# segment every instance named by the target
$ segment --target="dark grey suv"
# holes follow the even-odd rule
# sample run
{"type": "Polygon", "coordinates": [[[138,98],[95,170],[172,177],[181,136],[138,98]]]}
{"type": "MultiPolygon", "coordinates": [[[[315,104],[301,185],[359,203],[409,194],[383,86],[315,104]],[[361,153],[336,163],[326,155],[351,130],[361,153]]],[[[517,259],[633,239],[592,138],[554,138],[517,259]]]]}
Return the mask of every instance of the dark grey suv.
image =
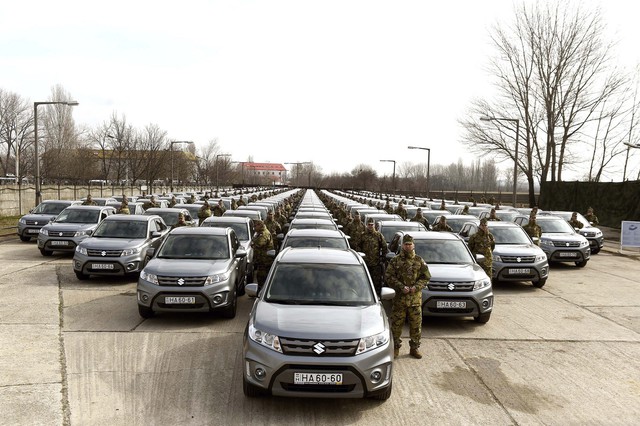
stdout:
{"type": "Polygon", "coordinates": [[[45,200],[27,214],[21,217],[18,222],[18,229],[17,233],[21,241],[26,242],[30,241],[31,238],[36,238],[38,235],[41,228],[52,220],[66,208],[72,205],[80,204],[80,201],[54,200],[45,200]]]}

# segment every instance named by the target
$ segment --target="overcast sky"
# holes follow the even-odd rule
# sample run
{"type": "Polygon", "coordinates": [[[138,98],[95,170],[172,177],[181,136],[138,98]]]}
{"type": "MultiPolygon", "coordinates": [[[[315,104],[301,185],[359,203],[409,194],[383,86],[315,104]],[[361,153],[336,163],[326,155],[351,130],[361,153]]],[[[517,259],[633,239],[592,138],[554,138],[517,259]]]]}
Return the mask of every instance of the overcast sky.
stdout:
{"type": "MultiPolygon", "coordinates": [[[[199,147],[217,138],[223,152],[232,154],[232,161],[283,162],[314,161],[325,173],[348,172],[361,163],[369,164],[380,174],[391,174],[393,164],[378,161],[387,158],[398,162],[426,162],[426,151],[408,150],[407,145],[430,147],[432,164],[448,164],[462,158],[467,165],[471,159],[459,143],[461,130],[457,124],[474,97],[490,97],[494,93],[493,82],[485,67],[494,52],[487,33],[493,24],[512,20],[514,2],[497,0],[419,1],[332,0],[252,1],[163,1],[117,0],[103,1],[31,0],[3,2],[0,17],[0,87],[36,102],[49,99],[53,85],[60,84],[80,105],[74,108],[74,117],[78,125],[94,126],[108,120],[114,111],[138,128],[155,123],[174,140],[193,140],[199,147]]],[[[612,39],[619,40],[620,61],[627,67],[638,63],[640,34],[636,1],[582,1],[582,5],[600,6],[612,39]]]]}

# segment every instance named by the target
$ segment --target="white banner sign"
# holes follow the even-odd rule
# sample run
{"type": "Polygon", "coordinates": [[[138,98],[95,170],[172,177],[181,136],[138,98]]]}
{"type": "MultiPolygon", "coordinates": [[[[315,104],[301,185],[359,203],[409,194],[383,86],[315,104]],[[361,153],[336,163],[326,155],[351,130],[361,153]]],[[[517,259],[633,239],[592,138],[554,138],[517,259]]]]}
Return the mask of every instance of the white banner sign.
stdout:
{"type": "Polygon", "coordinates": [[[622,221],[621,232],[621,246],[625,247],[640,247],[640,222],[634,221],[622,221]]]}

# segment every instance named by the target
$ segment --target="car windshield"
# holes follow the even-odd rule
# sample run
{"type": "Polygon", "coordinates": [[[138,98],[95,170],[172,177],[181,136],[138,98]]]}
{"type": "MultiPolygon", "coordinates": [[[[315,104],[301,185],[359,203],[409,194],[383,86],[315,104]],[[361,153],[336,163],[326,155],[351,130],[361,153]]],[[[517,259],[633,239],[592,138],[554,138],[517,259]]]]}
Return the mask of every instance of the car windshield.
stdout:
{"type": "Polygon", "coordinates": [[[211,222],[205,221],[202,225],[203,227],[226,228],[228,227],[234,230],[237,236],[240,241],[249,241],[249,232],[246,223],[231,223],[211,222]]]}
{"type": "Polygon", "coordinates": [[[164,221],[166,225],[170,227],[171,226],[177,223],[178,219],[178,215],[179,211],[173,212],[162,211],[158,212],[153,212],[153,214],[156,214],[160,216],[164,221]]]}
{"type": "Polygon", "coordinates": [[[96,230],[93,235],[95,237],[112,238],[143,239],[147,237],[147,221],[128,221],[114,220],[112,221],[103,221],[96,230]]]}
{"type": "Polygon", "coordinates": [[[473,259],[466,248],[465,243],[459,240],[440,240],[416,239],[414,242],[416,254],[423,258],[427,264],[469,264],[473,263],[473,259]]]}
{"type": "Polygon", "coordinates": [[[288,237],[283,244],[282,248],[289,247],[293,247],[297,248],[304,247],[319,247],[328,248],[347,249],[349,248],[348,244],[344,238],[313,237],[305,236],[298,237],[288,237]]]}
{"type": "Polygon", "coordinates": [[[97,223],[100,215],[100,211],[96,210],[92,210],[90,211],[86,210],[68,209],[64,209],[55,220],[56,223],[84,223],[88,224],[93,223],[97,223]]]}
{"type": "Polygon", "coordinates": [[[265,294],[265,301],[273,303],[290,304],[333,305],[346,305],[351,306],[370,305],[375,303],[373,292],[367,273],[362,265],[292,264],[281,263],[277,265],[273,272],[272,277],[265,294]]]}
{"type": "Polygon", "coordinates": [[[386,241],[391,241],[396,233],[396,232],[401,231],[424,231],[427,229],[424,226],[417,222],[407,222],[407,225],[401,225],[385,226],[383,221],[381,227],[381,231],[380,231],[383,235],[386,241]]]}
{"type": "Polygon", "coordinates": [[[531,244],[531,242],[522,228],[518,227],[490,227],[490,231],[494,238],[496,244],[531,244]]]}
{"type": "Polygon", "coordinates": [[[538,220],[537,223],[540,227],[543,233],[573,233],[574,229],[563,219],[556,220],[538,220]]]}
{"type": "Polygon", "coordinates": [[[289,229],[317,229],[334,230],[338,228],[334,225],[333,225],[326,223],[298,223],[292,222],[292,223],[289,229]]]}
{"type": "Polygon", "coordinates": [[[463,225],[468,222],[474,222],[474,218],[460,218],[452,219],[446,218],[446,222],[453,230],[453,232],[457,233],[461,230],[463,225]]]}
{"type": "Polygon", "coordinates": [[[181,235],[169,234],[165,242],[161,247],[158,253],[158,258],[181,259],[205,259],[209,260],[222,259],[229,259],[229,249],[226,235],[181,235]]]}
{"type": "Polygon", "coordinates": [[[63,210],[69,206],[69,204],[55,203],[40,203],[31,213],[38,214],[44,214],[57,215],[63,211],[63,210]]]}
{"type": "MultiPolygon", "coordinates": [[[[588,220],[581,214],[577,212],[577,220],[581,223],[582,223],[583,227],[590,227],[592,226],[588,220]]],[[[567,221],[571,221],[572,212],[566,212],[561,213],[554,213],[554,215],[557,215],[561,217],[567,221]]]]}

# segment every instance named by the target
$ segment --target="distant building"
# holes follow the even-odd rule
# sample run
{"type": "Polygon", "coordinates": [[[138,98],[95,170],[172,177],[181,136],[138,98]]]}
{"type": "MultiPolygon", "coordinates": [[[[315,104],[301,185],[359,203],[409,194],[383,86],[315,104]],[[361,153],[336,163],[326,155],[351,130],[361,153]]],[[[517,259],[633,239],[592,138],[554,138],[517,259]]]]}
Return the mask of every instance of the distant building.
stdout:
{"type": "Polygon", "coordinates": [[[245,180],[250,183],[255,183],[275,185],[281,185],[285,183],[287,170],[281,163],[265,163],[247,162],[243,164],[244,168],[245,180]]]}

